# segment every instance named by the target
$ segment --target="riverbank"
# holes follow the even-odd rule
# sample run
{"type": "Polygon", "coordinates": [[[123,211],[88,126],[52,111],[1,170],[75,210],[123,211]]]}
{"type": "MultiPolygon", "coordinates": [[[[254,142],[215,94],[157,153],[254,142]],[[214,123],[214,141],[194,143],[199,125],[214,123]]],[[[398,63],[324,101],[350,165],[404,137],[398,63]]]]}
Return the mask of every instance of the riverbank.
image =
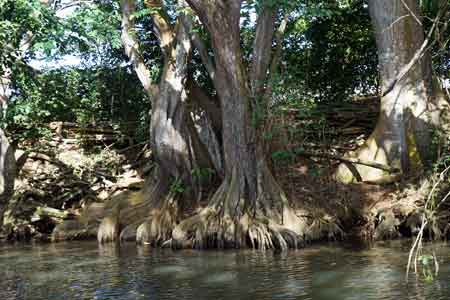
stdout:
{"type": "MultiPolygon", "coordinates": [[[[0,235],[0,241],[56,241],[96,239],[99,226],[106,216],[117,210],[123,215],[129,213],[129,219],[126,224],[132,224],[136,215],[133,209],[144,216],[146,196],[152,187],[151,173],[153,168],[152,153],[146,144],[128,144],[118,147],[112,143],[105,145],[103,141],[79,138],[63,139],[60,132],[49,140],[43,139],[22,146],[22,150],[17,152],[17,159],[22,166],[16,184],[16,191],[6,210],[4,227],[0,235]]],[[[434,178],[422,174],[394,184],[379,185],[366,183],[346,184],[337,182],[334,178],[334,172],[340,162],[326,157],[295,155],[287,150],[299,147],[300,136],[290,136],[285,132],[271,142],[271,168],[280,185],[285,192],[296,215],[306,219],[306,227],[302,245],[315,241],[355,240],[370,241],[413,237],[418,232],[425,202],[430,193],[434,178]],[[287,143],[282,142],[284,136],[288,139],[287,143]]],[[[371,132],[369,127],[361,136],[361,128],[350,135],[339,136],[339,140],[333,140],[334,147],[326,149],[322,147],[318,153],[326,151],[342,156],[349,149],[355,148],[371,132]]],[[[427,228],[427,236],[434,238],[447,238],[450,217],[444,204],[442,212],[427,228]]],[[[197,206],[180,217],[185,219],[206,206],[208,197],[214,190],[213,186],[210,191],[205,191],[197,206]]],[[[120,238],[135,241],[136,228],[125,232],[120,238]]],[[[445,194],[447,187],[444,183],[433,196],[438,198],[445,194]]],[[[289,120],[285,128],[294,125],[301,127],[303,121],[289,120]]],[[[123,231],[125,224],[116,224],[121,227],[119,231],[123,231]]],[[[303,131],[297,135],[307,134],[303,131]]]]}

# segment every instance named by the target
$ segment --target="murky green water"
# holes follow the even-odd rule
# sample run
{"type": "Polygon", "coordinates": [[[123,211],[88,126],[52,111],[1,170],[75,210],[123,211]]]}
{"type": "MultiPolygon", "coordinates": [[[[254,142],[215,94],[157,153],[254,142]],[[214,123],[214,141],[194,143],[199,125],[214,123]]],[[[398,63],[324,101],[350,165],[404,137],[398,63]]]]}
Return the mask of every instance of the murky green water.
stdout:
{"type": "Polygon", "coordinates": [[[283,254],[253,251],[183,251],[157,250],[129,245],[119,248],[98,246],[93,242],[73,243],[30,246],[0,246],[0,300],[34,299],[57,300],[88,299],[231,299],[235,300],[246,299],[312,299],[316,300],[365,299],[450,299],[450,246],[442,244],[432,246],[440,260],[440,276],[429,284],[412,276],[408,283],[403,280],[409,242],[380,243],[370,248],[356,249],[338,245],[316,246],[283,254]]]}

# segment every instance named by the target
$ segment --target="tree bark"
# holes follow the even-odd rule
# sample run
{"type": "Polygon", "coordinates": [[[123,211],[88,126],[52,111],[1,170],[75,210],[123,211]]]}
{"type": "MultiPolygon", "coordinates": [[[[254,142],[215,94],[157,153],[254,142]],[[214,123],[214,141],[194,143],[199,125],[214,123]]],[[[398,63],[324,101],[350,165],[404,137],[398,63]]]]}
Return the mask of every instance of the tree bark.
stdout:
{"type": "Polygon", "coordinates": [[[256,181],[255,166],[255,148],[251,141],[255,134],[255,128],[250,124],[251,118],[251,102],[246,72],[242,64],[240,45],[239,21],[240,15],[240,1],[217,1],[206,5],[197,1],[189,1],[199,15],[202,22],[206,25],[212,40],[216,68],[215,85],[221,103],[225,169],[226,176],[230,177],[235,168],[239,182],[241,196],[245,198],[256,199],[256,181]]]}
{"type": "MultiPolygon", "coordinates": [[[[173,239],[182,244],[187,243],[194,247],[240,247],[248,244],[249,239],[251,246],[263,249],[277,247],[284,249],[290,246],[295,247],[299,237],[303,235],[304,223],[289,209],[286,197],[267,167],[262,149],[257,115],[258,111],[257,94],[262,94],[261,90],[265,79],[270,60],[267,56],[267,49],[260,51],[255,50],[252,68],[256,73],[249,78],[244,67],[240,45],[240,31],[239,27],[241,0],[219,0],[207,3],[197,0],[187,0],[210,34],[215,61],[215,85],[220,101],[222,113],[223,144],[225,167],[225,179],[210,201],[209,205],[198,214],[182,222],[173,232],[173,239]],[[253,85],[251,89],[249,82],[253,85]]],[[[273,27],[274,12],[267,13],[263,12],[260,20],[265,20],[265,28],[258,30],[255,48],[270,45],[273,33],[265,29],[273,27]]]]}
{"type": "MultiPolygon", "coordinates": [[[[429,164],[433,155],[430,147],[432,143],[432,132],[440,123],[441,114],[446,105],[437,90],[437,85],[433,85],[431,60],[429,53],[425,53],[393,87],[389,85],[395,81],[398,75],[415,57],[424,42],[424,32],[421,22],[416,18],[421,14],[416,0],[371,0],[369,4],[370,13],[376,37],[382,93],[380,115],[376,128],[363,146],[354,153],[349,153],[349,156],[355,156],[361,159],[387,165],[401,170],[403,175],[420,170],[429,164]]],[[[357,181],[358,173],[362,181],[381,182],[390,182],[400,179],[398,176],[382,170],[359,165],[352,168],[353,172],[346,166],[342,164],[338,169],[336,175],[339,180],[345,182],[357,181]]]]}
{"type": "MultiPolygon", "coordinates": [[[[9,142],[3,129],[0,127],[0,230],[3,225],[4,210],[13,194],[14,190],[14,183],[16,175],[16,163],[13,148],[9,142]]],[[[0,96],[2,119],[6,112],[11,93],[11,71],[7,68],[3,68],[4,72],[2,76],[0,76],[0,96]]]]}
{"type": "Polygon", "coordinates": [[[4,129],[0,129],[0,229],[3,224],[3,220],[4,210],[13,194],[14,190],[14,183],[16,175],[16,164],[13,147],[10,144],[3,130],[4,129]]]}
{"type": "MultiPolygon", "coordinates": [[[[197,170],[211,169],[215,168],[207,149],[200,139],[190,112],[189,103],[190,97],[187,86],[188,64],[192,50],[190,34],[191,22],[186,15],[181,12],[175,24],[171,24],[161,0],[145,0],[146,7],[157,8],[152,14],[153,23],[165,58],[162,76],[157,87],[151,80],[149,71],[142,58],[137,38],[134,32],[134,24],[132,17],[135,10],[135,4],[133,0],[122,0],[122,41],[125,47],[125,52],[133,64],[141,82],[152,100],[150,132],[150,140],[155,160],[158,166],[155,175],[154,185],[146,196],[148,205],[143,208],[148,211],[144,219],[134,220],[129,215],[139,213],[131,207],[127,212],[119,213],[113,211],[117,217],[113,220],[124,223],[133,220],[133,224],[121,224],[124,234],[121,236],[136,236],[137,241],[156,244],[161,244],[170,238],[172,229],[180,216],[180,212],[197,205],[196,201],[201,191],[201,180],[192,175],[197,170]]],[[[100,242],[114,240],[117,236],[112,234],[117,226],[112,226],[109,219],[105,218],[98,231],[98,238],[100,242]]],[[[183,1],[179,0],[179,5],[183,7],[183,1]]]]}
{"type": "Polygon", "coordinates": [[[208,168],[212,166],[207,150],[201,143],[188,110],[189,94],[187,87],[188,63],[191,53],[191,43],[189,34],[191,22],[184,15],[180,15],[175,26],[170,23],[165,13],[163,3],[158,0],[145,0],[146,7],[157,8],[158,12],[152,14],[153,21],[160,40],[160,45],[165,57],[163,72],[158,88],[151,80],[150,73],[143,60],[139,49],[139,45],[134,30],[134,24],[131,17],[135,10],[134,0],[122,0],[122,39],[127,55],[132,62],[146,91],[150,94],[152,101],[151,128],[151,140],[156,159],[164,172],[173,177],[181,179],[188,184],[192,168],[208,168]],[[180,18],[186,19],[181,22],[180,18]]]}
{"type": "Polygon", "coordinates": [[[178,31],[175,36],[176,40],[172,42],[175,48],[168,53],[157,97],[153,100],[151,123],[151,139],[156,158],[161,167],[169,172],[172,177],[181,179],[184,183],[192,185],[191,178],[191,171],[196,168],[211,168],[212,164],[208,154],[205,148],[200,141],[187,108],[188,96],[186,87],[188,60],[190,58],[191,46],[189,35],[184,26],[178,26],[178,31]]]}

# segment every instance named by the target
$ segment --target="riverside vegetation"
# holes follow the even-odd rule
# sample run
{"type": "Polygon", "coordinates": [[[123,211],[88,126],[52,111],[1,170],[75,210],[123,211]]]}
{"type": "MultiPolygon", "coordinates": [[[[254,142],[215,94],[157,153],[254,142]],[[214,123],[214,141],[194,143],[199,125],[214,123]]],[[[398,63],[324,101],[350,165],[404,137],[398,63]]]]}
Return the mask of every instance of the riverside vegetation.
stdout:
{"type": "MultiPolygon", "coordinates": [[[[373,240],[419,236],[410,257],[428,266],[430,257],[420,252],[421,238],[442,239],[449,237],[450,217],[448,204],[449,131],[449,1],[381,0],[286,1],[282,0],[74,1],[0,0],[0,98],[2,106],[2,124],[0,132],[0,239],[5,240],[70,240],[95,238],[100,243],[133,241],[158,247],[187,248],[247,248],[284,250],[323,240],[373,240]]],[[[425,277],[433,277],[428,268],[425,277]]]]}

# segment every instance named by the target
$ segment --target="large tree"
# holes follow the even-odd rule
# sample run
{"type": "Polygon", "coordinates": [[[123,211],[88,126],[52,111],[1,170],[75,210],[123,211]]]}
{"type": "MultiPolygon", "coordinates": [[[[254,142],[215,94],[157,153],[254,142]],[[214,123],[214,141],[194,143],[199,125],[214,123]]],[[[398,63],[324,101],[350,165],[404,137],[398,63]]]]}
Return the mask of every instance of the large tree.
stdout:
{"type": "Polygon", "coordinates": [[[427,49],[430,37],[425,38],[418,0],[370,0],[369,5],[370,13],[376,38],[379,64],[379,74],[381,81],[381,106],[379,119],[376,128],[363,146],[354,153],[348,154],[362,160],[371,161],[389,166],[397,172],[390,173],[381,169],[360,165],[352,166],[340,165],[337,171],[337,179],[346,182],[358,181],[381,182],[391,182],[397,180],[402,176],[411,172],[416,172],[425,167],[432,160],[432,141],[433,131],[441,128],[446,119],[447,105],[439,86],[433,80],[431,60],[427,49]]]}
{"type": "MultiPolygon", "coordinates": [[[[150,132],[151,146],[157,166],[153,179],[145,193],[146,200],[143,205],[118,211],[114,209],[103,221],[98,232],[98,241],[103,242],[118,238],[119,226],[123,231],[122,238],[136,237],[137,241],[155,244],[160,244],[170,239],[173,228],[178,223],[183,211],[195,207],[202,188],[200,184],[202,179],[195,175],[208,170],[215,170],[220,175],[220,154],[214,153],[214,147],[207,147],[199,136],[197,128],[192,117],[194,113],[192,107],[200,106],[207,107],[205,114],[214,106],[203,91],[194,84],[188,84],[189,76],[188,68],[192,53],[191,33],[192,29],[192,20],[182,9],[186,8],[184,1],[177,1],[181,11],[173,23],[164,4],[161,0],[145,0],[145,4],[151,15],[152,21],[164,58],[163,68],[159,84],[153,81],[149,69],[144,60],[142,51],[139,45],[137,31],[133,17],[136,13],[135,0],[121,0],[122,17],[122,41],[126,54],[133,66],[145,90],[152,100],[150,132]]],[[[211,124],[207,120],[199,126],[215,135],[211,124]]]]}
{"type": "Polygon", "coordinates": [[[214,82],[220,101],[222,112],[223,146],[225,165],[225,179],[211,199],[208,206],[176,227],[173,233],[173,238],[178,244],[199,247],[240,247],[246,245],[263,249],[277,247],[282,249],[298,246],[303,239],[306,232],[305,220],[297,216],[267,166],[263,148],[262,130],[267,103],[266,91],[268,85],[268,75],[272,59],[272,45],[279,9],[274,1],[260,1],[258,17],[250,66],[246,67],[241,47],[240,24],[242,0],[219,0],[211,1],[187,0],[191,7],[197,14],[210,35],[216,68],[214,82]]]}

